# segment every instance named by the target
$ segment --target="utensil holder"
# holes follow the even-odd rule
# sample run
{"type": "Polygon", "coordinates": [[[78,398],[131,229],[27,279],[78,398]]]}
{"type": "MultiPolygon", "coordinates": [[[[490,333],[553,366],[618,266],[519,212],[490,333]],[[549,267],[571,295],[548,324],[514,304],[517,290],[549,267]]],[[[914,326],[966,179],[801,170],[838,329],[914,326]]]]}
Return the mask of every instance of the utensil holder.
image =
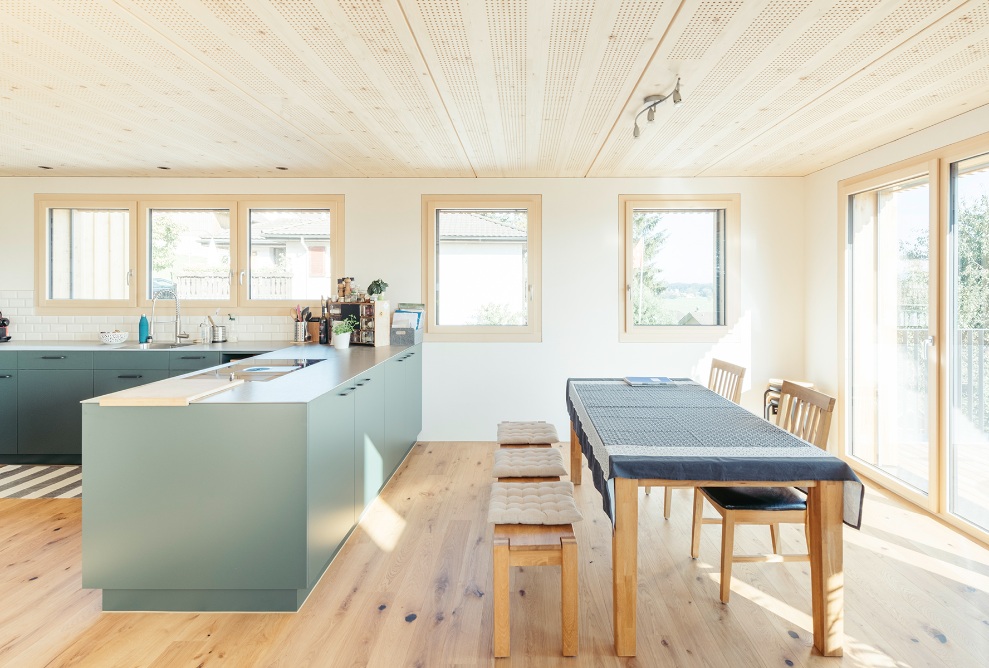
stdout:
{"type": "Polygon", "coordinates": [[[305,342],[307,339],[307,326],[305,322],[294,322],[294,335],[293,342],[305,342]]]}

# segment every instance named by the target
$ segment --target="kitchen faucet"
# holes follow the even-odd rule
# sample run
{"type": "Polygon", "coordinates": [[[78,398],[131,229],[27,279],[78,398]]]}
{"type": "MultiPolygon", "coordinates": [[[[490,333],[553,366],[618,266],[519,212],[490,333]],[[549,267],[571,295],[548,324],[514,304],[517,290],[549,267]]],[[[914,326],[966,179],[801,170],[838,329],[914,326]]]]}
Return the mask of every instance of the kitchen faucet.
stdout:
{"type": "Polygon", "coordinates": [[[152,314],[149,328],[148,341],[154,341],[155,312],[156,304],[159,298],[170,298],[174,299],[175,305],[175,343],[178,344],[181,339],[189,338],[188,334],[181,331],[180,302],[176,292],[173,289],[167,288],[156,291],[152,297],[152,314]]]}

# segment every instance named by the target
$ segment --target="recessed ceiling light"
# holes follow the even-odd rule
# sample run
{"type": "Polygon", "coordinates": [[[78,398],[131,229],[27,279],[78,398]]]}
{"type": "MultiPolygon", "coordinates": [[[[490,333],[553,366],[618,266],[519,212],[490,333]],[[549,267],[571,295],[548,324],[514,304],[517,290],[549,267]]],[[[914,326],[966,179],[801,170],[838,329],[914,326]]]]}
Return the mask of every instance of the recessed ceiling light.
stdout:
{"type": "Polygon", "coordinates": [[[55,167],[39,165],[41,166],[37,166],[41,169],[47,170],[51,170],[55,167]]]}
{"type": "Polygon", "coordinates": [[[172,168],[165,166],[158,166],[157,168],[160,170],[169,170],[172,168]]]}
{"type": "Polygon", "coordinates": [[[280,166],[275,168],[278,170],[286,171],[289,169],[286,167],[280,166]]]}

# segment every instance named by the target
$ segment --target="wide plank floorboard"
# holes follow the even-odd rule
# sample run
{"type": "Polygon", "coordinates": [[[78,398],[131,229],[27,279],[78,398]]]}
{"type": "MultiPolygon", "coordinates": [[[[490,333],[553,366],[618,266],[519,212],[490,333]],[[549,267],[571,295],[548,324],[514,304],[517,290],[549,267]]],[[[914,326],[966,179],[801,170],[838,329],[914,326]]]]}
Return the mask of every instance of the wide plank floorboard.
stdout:
{"type": "MultiPolygon", "coordinates": [[[[638,655],[634,660],[614,657],[611,622],[611,528],[591,483],[577,487],[576,498],[586,520],[575,525],[580,559],[580,646],[578,658],[561,657],[559,568],[515,568],[510,579],[512,658],[492,660],[491,529],[486,521],[493,443],[424,443],[417,446],[365,516],[298,614],[101,613],[100,592],[81,588],[81,502],[77,499],[0,500],[0,666],[196,667],[409,666],[810,666],[975,666],[989,654],[989,550],[874,489],[867,490],[863,531],[845,530],[845,656],[822,658],[812,650],[808,564],[735,564],[730,605],[718,602],[720,531],[710,524],[703,531],[700,559],[689,559],[691,490],[676,490],[671,520],[662,519],[662,494],[640,495],[640,534],[638,655]]],[[[738,527],[738,550],[768,552],[769,532],[763,527],[738,527]]],[[[804,549],[801,527],[784,526],[786,552],[804,549]]]]}

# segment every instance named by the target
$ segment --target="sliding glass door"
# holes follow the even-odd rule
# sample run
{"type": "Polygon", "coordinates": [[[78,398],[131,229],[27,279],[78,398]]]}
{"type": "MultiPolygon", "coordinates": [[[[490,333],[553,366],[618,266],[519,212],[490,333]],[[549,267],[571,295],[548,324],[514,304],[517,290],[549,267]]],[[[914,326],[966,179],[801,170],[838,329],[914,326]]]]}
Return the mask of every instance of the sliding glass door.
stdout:
{"type": "Polygon", "coordinates": [[[914,494],[926,497],[930,494],[935,453],[937,382],[933,345],[937,311],[932,302],[936,295],[932,256],[934,220],[932,213],[930,179],[926,172],[849,195],[848,200],[848,292],[845,299],[849,307],[846,377],[848,381],[846,453],[880,471],[914,494]]]}
{"type": "Polygon", "coordinates": [[[947,483],[948,512],[989,532],[989,366],[989,153],[953,163],[950,168],[949,248],[950,277],[948,331],[950,336],[948,393],[950,405],[948,420],[947,483]]]}

